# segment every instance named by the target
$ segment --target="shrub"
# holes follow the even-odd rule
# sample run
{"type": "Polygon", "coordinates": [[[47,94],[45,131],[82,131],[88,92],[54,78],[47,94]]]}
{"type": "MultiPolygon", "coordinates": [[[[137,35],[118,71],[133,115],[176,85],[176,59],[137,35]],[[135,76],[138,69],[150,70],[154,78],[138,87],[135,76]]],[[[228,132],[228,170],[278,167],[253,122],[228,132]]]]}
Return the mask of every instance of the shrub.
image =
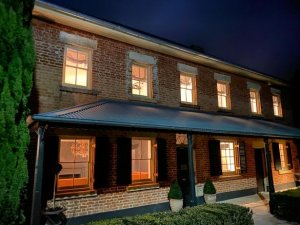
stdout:
{"type": "Polygon", "coordinates": [[[207,179],[204,185],[203,193],[206,194],[216,194],[216,190],[214,186],[214,185],[210,179],[207,179]]]}
{"type": "Polygon", "coordinates": [[[170,187],[170,189],[168,195],[168,199],[180,199],[184,198],[182,196],[182,192],[180,187],[177,181],[176,181],[172,183],[170,187]]]}
{"type": "Polygon", "coordinates": [[[223,203],[224,204],[214,204],[197,206],[190,208],[186,208],[178,212],[161,212],[130,217],[119,218],[94,222],[89,223],[89,225],[196,225],[194,224],[201,225],[253,225],[254,223],[252,217],[252,211],[247,208],[235,205],[223,203]]]}
{"type": "Polygon", "coordinates": [[[300,223],[300,216],[299,212],[300,200],[300,188],[297,189],[274,193],[271,196],[270,204],[271,212],[275,215],[286,220],[291,221],[295,221],[299,223],[300,223]]]}

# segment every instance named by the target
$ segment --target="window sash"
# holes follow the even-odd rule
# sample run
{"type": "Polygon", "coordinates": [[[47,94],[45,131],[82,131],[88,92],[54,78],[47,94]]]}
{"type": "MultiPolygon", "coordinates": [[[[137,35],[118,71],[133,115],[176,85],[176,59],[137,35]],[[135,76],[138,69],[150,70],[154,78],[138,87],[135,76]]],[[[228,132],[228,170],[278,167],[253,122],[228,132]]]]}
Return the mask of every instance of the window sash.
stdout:
{"type": "Polygon", "coordinates": [[[60,145],[59,162],[63,167],[58,175],[57,182],[57,191],[69,190],[86,189],[90,187],[90,179],[91,157],[91,150],[90,139],[86,139],[82,138],[79,139],[75,138],[61,138],[60,141],[60,145]],[[84,146],[83,149],[79,150],[80,146],[77,142],[88,142],[86,147],[88,152],[84,152],[84,146]],[[71,146],[68,146],[67,142],[71,143],[72,142],[71,146]]]}
{"type": "Polygon", "coordinates": [[[278,95],[273,95],[272,98],[273,102],[273,106],[274,114],[275,116],[282,117],[282,109],[281,105],[280,96],[278,95]]]}
{"type": "Polygon", "coordinates": [[[154,170],[154,161],[153,152],[152,141],[151,139],[133,138],[132,141],[132,152],[131,150],[132,156],[132,164],[131,173],[132,183],[139,183],[153,181],[154,177],[153,178],[154,170]],[[144,151],[146,147],[147,151],[144,151]]]}
{"type": "Polygon", "coordinates": [[[143,65],[134,63],[133,65],[132,63],[132,94],[134,95],[138,95],[148,97],[150,97],[150,93],[151,91],[150,87],[151,83],[150,80],[149,65],[143,65]]]}
{"type": "Polygon", "coordinates": [[[195,104],[196,100],[196,93],[195,80],[195,76],[191,75],[184,74],[180,74],[180,88],[181,98],[181,102],[186,103],[191,103],[195,104]]]}
{"type": "Polygon", "coordinates": [[[253,113],[260,114],[261,112],[260,104],[259,95],[258,91],[254,90],[250,90],[250,98],[251,112],[253,113]]]}
{"type": "Polygon", "coordinates": [[[227,88],[228,90],[227,84],[219,82],[217,82],[217,88],[218,102],[218,106],[221,108],[228,108],[229,104],[228,103],[228,92],[227,88]]]}
{"type": "Polygon", "coordinates": [[[88,87],[89,80],[90,66],[90,50],[88,50],[80,48],[71,47],[67,46],[65,50],[64,65],[64,71],[63,84],[66,85],[85,87],[88,87]]]}
{"type": "Polygon", "coordinates": [[[224,175],[235,174],[237,173],[237,168],[238,160],[236,151],[235,147],[234,142],[228,141],[221,141],[220,144],[221,158],[221,162],[222,172],[224,175]]]}

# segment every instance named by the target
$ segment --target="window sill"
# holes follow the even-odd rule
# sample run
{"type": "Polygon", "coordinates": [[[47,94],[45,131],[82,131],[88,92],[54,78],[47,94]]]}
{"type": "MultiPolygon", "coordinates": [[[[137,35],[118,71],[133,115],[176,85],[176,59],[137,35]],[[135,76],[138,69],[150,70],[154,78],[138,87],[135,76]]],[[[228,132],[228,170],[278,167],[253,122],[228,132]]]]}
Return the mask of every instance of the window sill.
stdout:
{"type": "Polygon", "coordinates": [[[227,113],[232,113],[232,110],[227,108],[218,108],[218,111],[216,112],[227,113]]]}
{"type": "Polygon", "coordinates": [[[86,89],[84,88],[76,87],[62,86],[61,84],[60,89],[60,91],[67,92],[76,93],[80,93],[92,95],[97,95],[101,92],[94,90],[86,89]]]}
{"type": "Polygon", "coordinates": [[[200,109],[200,106],[196,104],[190,103],[181,102],[180,105],[180,107],[191,108],[196,109],[200,109]]]}
{"type": "Polygon", "coordinates": [[[222,180],[229,180],[242,178],[242,175],[238,174],[234,174],[236,175],[223,175],[219,176],[219,179],[222,180]]]}
{"type": "Polygon", "coordinates": [[[147,96],[131,95],[128,97],[128,100],[137,101],[148,102],[153,103],[157,103],[157,100],[152,98],[147,97],[147,96]]]}
{"type": "Polygon", "coordinates": [[[282,169],[284,170],[279,170],[278,172],[280,175],[285,174],[289,174],[293,173],[291,169],[290,170],[286,170],[282,169]]]}
{"type": "Polygon", "coordinates": [[[133,184],[128,186],[127,189],[128,192],[142,191],[145,190],[157,189],[159,188],[159,184],[157,183],[147,183],[149,184],[143,183],[145,184],[133,184]]]}
{"type": "Polygon", "coordinates": [[[56,193],[56,197],[55,200],[57,201],[70,199],[74,199],[85,198],[97,196],[97,195],[96,191],[92,190],[88,190],[86,191],[73,191],[56,193]]]}

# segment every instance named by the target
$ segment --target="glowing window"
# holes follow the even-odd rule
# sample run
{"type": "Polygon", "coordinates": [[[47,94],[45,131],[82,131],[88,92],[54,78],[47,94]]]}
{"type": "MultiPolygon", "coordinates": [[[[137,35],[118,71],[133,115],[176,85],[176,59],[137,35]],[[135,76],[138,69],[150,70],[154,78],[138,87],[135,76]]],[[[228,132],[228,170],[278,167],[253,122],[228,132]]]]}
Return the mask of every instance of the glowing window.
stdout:
{"type": "Polygon", "coordinates": [[[90,56],[90,52],[89,50],[67,47],[65,51],[64,73],[63,82],[64,85],[77,86],[84,87],[88,87],[90,70],[90,64],[89,66],[90,56]]]}
{"type": "Polygon", "coordinates": [[[285,145],[281,143],[279,143],[279,150],[280,156],[281,166],[282,168],[286,168],[287,167],[286,156],[287,158],[286,154],[285,145]]]}
{"type": "Polygon", "coordinates": [[[58,176],[57,187],[58,190],[73,189],[84,189],[89,188],[90,184],[89,180],[90,176],[90,139],[60,139],[60,145],[59,162],[62,166],[62,170],[60,172],[58,176]]]}
{"type": "Polygon", "coordinates": [[[153,162],[154,164],[151,140],[145,139],[132,139],[132,181],[133,183],[146,181],[152,181],[153,179],[153,162]]]}
{"type": "Polygon", "coordinates": [[[223,174],[234,172],[235,172],[236,168],[235,163],[235,158],[234,143],[232,142],[220,142],[221,158],[222,170],[223,174]]]}
{"type": "Polygon", "coordinates": [[[273,106],[274,114],[275,116],[282,117],[282,110],[280,96],[278,95],[273,95],[272,98],[273,102],[273,106]]]}
{"type": "Polygon", "coordinates": [[[259,92],[256,90],[250,90],[250,98],[251,112],[257,114],[261,114],[261,108],[260,103],[259,92]]]}
{"type": "Polygon", "coordinates": [[[132,67],[132,94],[135,95],[145,96],[150,97],[151,95],[150,79],[149,72],[149,66],[145,65],[137,64],[133,64],[132,67]]]}
{"type": "Polygon", "coordinates": [[[218,102],[218,106],[221,108],[230,108],[229,103],[228,85],[227,83],[219,82],[217,82],[217,88],[218,102]]]}
{"type": "Polygon", "coordinates": [[[185,103],[189,103],[196,104],[196,81],[195,76],[191,75],[184,74],[180,74],[180,80],[181,98],[181,102],[185,103]]]}

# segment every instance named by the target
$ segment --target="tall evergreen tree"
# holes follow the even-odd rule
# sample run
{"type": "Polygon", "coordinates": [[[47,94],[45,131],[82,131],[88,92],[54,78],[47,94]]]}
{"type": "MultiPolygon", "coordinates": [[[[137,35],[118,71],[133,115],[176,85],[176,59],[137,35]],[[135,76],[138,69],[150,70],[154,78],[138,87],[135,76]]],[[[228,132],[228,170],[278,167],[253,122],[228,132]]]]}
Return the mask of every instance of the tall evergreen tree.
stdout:
{"type": "Polygon", "coordinates": [[[29,132],[26,123],[26,117],[28,114],[27,104],[32,85],[32,73],[34,65],[34,54],[32,34],[30,26],[31,15],[34,2],[33,0],[0,0],[0,224],[20,224],[24,222],[24,216],[22,212],[21,200],[24,193],[28,175],[27,168],[27,163],[25,155],[29,141],[29,132]]]}

